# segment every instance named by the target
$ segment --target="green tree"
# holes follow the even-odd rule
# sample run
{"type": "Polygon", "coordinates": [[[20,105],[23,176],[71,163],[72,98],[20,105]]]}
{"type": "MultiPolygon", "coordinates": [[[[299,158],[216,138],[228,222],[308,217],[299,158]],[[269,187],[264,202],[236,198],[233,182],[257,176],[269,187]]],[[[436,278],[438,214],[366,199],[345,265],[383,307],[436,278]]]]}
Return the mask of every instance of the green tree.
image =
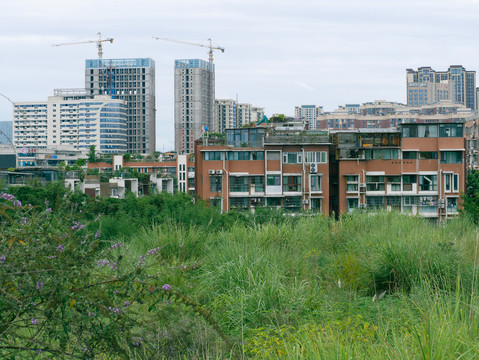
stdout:
{"type": "Polygon", "coordinates": [[[125,153],[123,156],[125,162],[129,162],[131,159],[131,153],[125,153]]]}
{"type": "Polygon", "coordinates": [[[475,170],[471,170],[467,173],[466,182],[466,193],[462,196],[463,204],[463,212],[468,216],[470,216],[477,224],[479,221],[479,171],[475,170]]]}
{"type": "Polygon", "coordinates": [[[91,145],[89,149],[88,158],[88,162],[92,163],[96,162],[96,156],[95,145],[91,145]]]}

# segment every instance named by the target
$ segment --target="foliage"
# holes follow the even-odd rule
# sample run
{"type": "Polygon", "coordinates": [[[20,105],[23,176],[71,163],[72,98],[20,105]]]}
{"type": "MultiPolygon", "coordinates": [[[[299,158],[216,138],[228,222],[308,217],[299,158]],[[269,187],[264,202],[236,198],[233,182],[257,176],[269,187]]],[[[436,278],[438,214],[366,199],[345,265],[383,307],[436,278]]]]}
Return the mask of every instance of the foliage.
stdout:
{"type": "Polygon", "coordinates": [[[469,170],[467,174],[466,181],[466,191],[462,198],[463,204],[463,211],[466,215],[471,217],[475,223],[479,222],[479,170],[469,170]]]}
{"type": "Polygon", "coordinates": [[[96,150],[95,145],[91,145],[89,149],[88,156],[88,162],[91,163],[95,163],[97,160],[96,154],[96,150]]]}

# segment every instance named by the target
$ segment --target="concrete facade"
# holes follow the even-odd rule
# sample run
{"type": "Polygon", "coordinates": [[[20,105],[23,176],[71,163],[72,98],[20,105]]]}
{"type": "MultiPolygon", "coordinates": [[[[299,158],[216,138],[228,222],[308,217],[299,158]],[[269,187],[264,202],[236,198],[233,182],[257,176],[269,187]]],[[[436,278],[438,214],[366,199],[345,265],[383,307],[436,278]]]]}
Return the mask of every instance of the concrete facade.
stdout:
{"type": "Polygon", "coordinates": [[[128,59],[86,59],[85,74],[85,87],[89,95],[109,95],[116,99],[124,100],[127,105],[127,147],[125,152],[144,154],[152,154],[156,149],[156,131],[155,62],[149,58],[132,58],[128,59]]]}
{"type": "Polygon", "coordinates": [[[215,98],[215,77],[214,64],[198,59],[185,59],[181,60],[175,60],[174,81],[175,115],[175,151],[179,154],[188,154],[194,152],[194,141],[200,137],[206,127],[214,130],[215,98]]]}

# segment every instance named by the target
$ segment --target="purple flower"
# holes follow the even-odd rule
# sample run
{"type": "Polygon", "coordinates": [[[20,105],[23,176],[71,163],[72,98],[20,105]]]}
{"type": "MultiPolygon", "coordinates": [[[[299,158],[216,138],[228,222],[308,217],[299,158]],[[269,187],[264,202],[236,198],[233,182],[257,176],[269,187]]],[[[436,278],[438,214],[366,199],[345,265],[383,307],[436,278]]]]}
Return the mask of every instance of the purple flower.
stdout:
{"type": "Polygon", "coordinates": [[[171,291],[172,288],[171,287],[169,284],[164,284],[162,287],[163,290],[167,291],[171,291]]]}
{"type": "Polygon", "coordinates": [[[47,258],[53,259],[56,258],[56,255],[52,255],[47,258]]]}
{"type": "Polygon", "coordinates": [[[142,344],[142,340],[143,341],[141,337],[134,337],[132,338],[133,342],[133,345],[138,347],[142,344]]]}
{"type": "Polygon", "coordinates": [[[34,318],[33,319],[32,317],[31,322],[33,325],[37,325],[38,324],[38,320],[34,318]]]}
{"type": "Polygon", "coordinates": [[[13,200],[13,204],[15,207],[19,207],[23,204],[18,200],[15,200],[14,202],[13,200]]]}
{"type": "Polygon", "coordinates": [[[57,246],[56,250],[60,252],[61,254],[64,250],[64,246],[65,245],[61,244],[57,246]]]}
{"type": "Polygon", "coordinates": [[[88,317],[91,317],[93,314],[90,310],[88,313],[88,317]]]}
{"type": "Polygon", "coordinates": [[[96,222],[100,219],[102,215],[100,214],[92,221],[96,222]]]}
{"type": "Polygon", "coordinates": [[[48,208],[44,211],[47,213],[53,212],[52,211],[52,209],[50,208],[48,208]]]}
{"type": "Polygon", "coordinates": [[[159,247],[152,249],[148,251],[146,255],[148,256],[150,255],[154,255],[158,253],[162,248],[163,247],[159,247]]]}
{"type": "Polygon", "coordinates": [[[101,230],[97,230],[97,231],[94,236],[95,239],[98,239],[101,235],[101,230]]]}
{"type": "Polygon", "coordinates": [[[81,222],[74,221],[73,224],[74,225],[70,228],[73,230],[79,230],[84,228],[86,226],[80,223],[81,222]]]}
{"type": "Polygon", "coordinates": [[[0,264],[3,264],[5,262],[6,258],[6,257],[2,255],[1,257],[0,255],[0,264]]]}
{"type": "Polygon", "coordinates": [[[125,301],[124,303],[124,307],[127,307],[131,305],[128,301],[125,301]]]}
{"type": "Polygon", "coordinates": [[[41,291],[41,288],[42,290],[44,284],[42,283],[44,282],[38,281],[36,284],[36,289],[40,291],[41,291]]]}
{"type": "Polygon", "coordinates": [[[26,225],[27,221],[27,218],[26,217],[22,217],[22,221],[21,219],[20,223],[22,226],[26,225]]]}

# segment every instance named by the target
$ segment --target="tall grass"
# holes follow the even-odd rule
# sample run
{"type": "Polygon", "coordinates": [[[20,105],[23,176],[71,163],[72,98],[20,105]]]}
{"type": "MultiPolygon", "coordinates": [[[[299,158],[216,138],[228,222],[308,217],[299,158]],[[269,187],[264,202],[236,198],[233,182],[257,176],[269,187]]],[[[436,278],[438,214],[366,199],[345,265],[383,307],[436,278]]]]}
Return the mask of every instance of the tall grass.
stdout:
{"type": "MultiPolygon", "coordinates": [[[[453,219],[444,224],[433,224],[423,219],[394,213],[374,214],[360,213],[334,220],[322,217],[278,218],[268,223],[263,216],[257,221],[252,216],[248,226],[242,221],[235,221],[222,229],[206,224],[196,225],[165,221],[138,231],[129,241],[131,252],[137,257],[153,248],[161,247],[157,268],[182,269],[178,276],[170,277],[168,281],[210,312],[221,329],[242,352],[244,358],[335,359],[470,359],[478,357],[477,278],[477,227],[466,219],[453,219]]],[[[189,358],[229,358],[234,355],[214,341],[207,323],[198,321],[184,309],[177,308],[178,314],[172,313],[171,331],[184,336],[190,349],[174,353],[189,358]],[[196,328],[186,331],[182,323],[196,328]],[[182,320],[175,324],[175,317],[182,320]]]]}

